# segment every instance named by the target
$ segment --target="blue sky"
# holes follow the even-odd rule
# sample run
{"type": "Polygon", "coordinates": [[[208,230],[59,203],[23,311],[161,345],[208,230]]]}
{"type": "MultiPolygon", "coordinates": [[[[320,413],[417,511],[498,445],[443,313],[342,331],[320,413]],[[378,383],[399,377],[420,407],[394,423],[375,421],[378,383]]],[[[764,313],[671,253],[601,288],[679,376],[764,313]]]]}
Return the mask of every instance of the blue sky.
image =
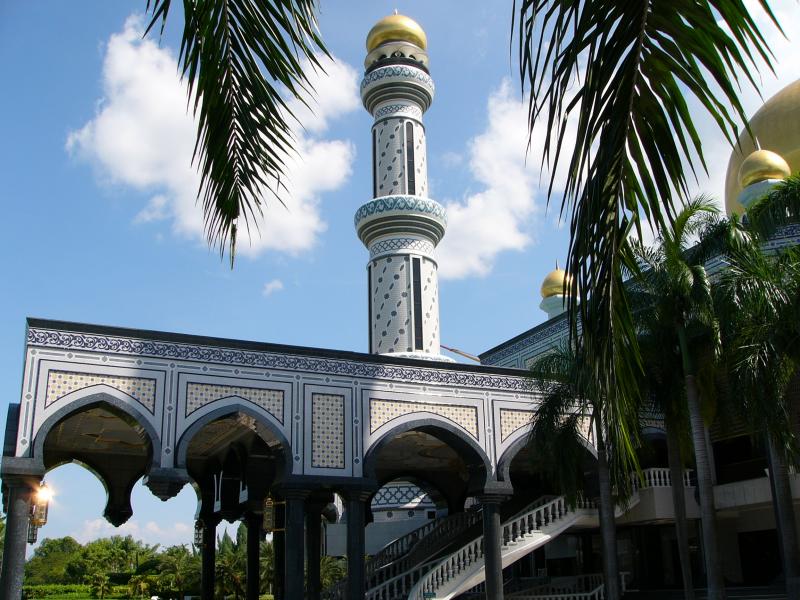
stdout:
{"type": "MultiPolygon", "coordinates": [[[[418,20],[428,33],[431,68],[437,96],[426,117],[431,196],[449,207],[450,225],[440,253],[442,343],[476,354],[544,320],[538,289],[542,279],[566,254],[568,233],[557,225],[557,204],[546,213],[536,137],[526,163],[524,110],[509,50],[510,3],[427,1],[322,3],[321,32],[337,62],[316,78],[319,97],[315,116],[305,115],[306,131],[298,131],[303,160],[295,166],[288,212],[272,201],[262,238],[242,242],[235,270],[204,245],[193,195],[196,180],[189,164],[194,124],[184,111],[185,96],[174,69],[180,22],[177,4],[164,38],[140,41],[144,1],[67,3],[46,0],[0,4],[0,52],[6,85],[0,97],[0,194],[4,207],[0,330],[0,391],[6,403],[18,401],[25,316],[31,316],[340,349],[366,351],[365,262],[368,255],[353,231],[352,216],[371,191],[368,145],[371,120],[357,99],[357,82],[363,68],[365,34],[375,21],[396,8],[418,20]]],[[[81,468],[67,465],[47,476],[58,492],[44,536],[74,535],[82,541],[115,532],[102,518],[102,486],[81,468]]],[[[138,485],[133,497],[134,517],[123,529],[149,541],[168,544],[190,541],[195,496],[189,488],[165,504],[138,485]]],[[[776,76],[764,75],[761,94],[767,97],[800,75],[800,44],[766,29],[780,58],[776,76]]],[[[702,123],[711,172],[694,187],[720,197],[729,149],[710,123],[702,123]]],[[[773,3],[789,35],[800,30],[796,0],[773,3]]],[[[743,92],[750,112],[762,102],[753,90],[743,92]]]]}

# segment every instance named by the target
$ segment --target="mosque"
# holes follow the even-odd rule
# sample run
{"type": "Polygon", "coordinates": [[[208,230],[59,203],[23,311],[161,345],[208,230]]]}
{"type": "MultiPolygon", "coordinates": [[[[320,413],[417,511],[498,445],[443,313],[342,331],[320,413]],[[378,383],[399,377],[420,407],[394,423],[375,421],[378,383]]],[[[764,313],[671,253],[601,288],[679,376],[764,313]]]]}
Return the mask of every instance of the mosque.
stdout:
{"type": "MultiPolygon", "coordinates": [[[[444,206],[428,197],[425,114],[435,97],[424,30],[410,18],[396,14],[380,20],[369,32],[361,97],[372,117],[372,197],[355,212],[354,226],[369,255],[366,266],[369,354],[28,318],[20,399],[9,406],[0,476],[7,520],[0,598],[20,599],[26,545],[47,521],[46,472],[62,464],[79,461],[101,480],[108,494],[104,517],[116,526],[131,518],[130,490],[139,479],[162,501],[173,497],[188,483],[198,494],[195,541],[202,557],[202,599],[214,598],[215,530],[220,520],[242,520],[248,527],[247,600],[259,598],[259,538],[271,532],[275,551],[275,591],[278,599],[417,600],[485,597],[494,600],[519,591],[527,598],[602,598],[601,560],[597,508],[589,499],[574,507],[552,492],[533,469],[526,442],[537,397],[525,372],[531,361],[565,339],[564,270],[547,273],[540,290],[546,321],[480,354],[480,365],[457,363],[441,354],[436,246],[447,232],[444,206]],[[320,589],[320,557],[324,554],[347,557],[348,577],[329,590],[320,589]]],[[[781,567],[765,457],[745,428],[711,429],[716,477],[715,489],[725,576],[730,584],[765,585],[779,579],[781,567]]],[[[651,450],[643,461],[644,479],[629,505],[617,509],[620,560],[628,589],[681,588],[670,492],[674,484],[685,488],[695,582],[703,580],[697,505],[691,470],[677,483],[670,479],[661,420],[655,415],[643,426],[651,450]]],[[[728,162],[726,210],[740,213],[788,174],[800,171],[800,84],[798,80],[765,103],[749,122],[760,148],[744,134],[728,162]]],[[[800,228],[788,227],[770,242],[774,246],[800,243],[800,228]]],[[[595,458],[592,423],[583,418],[587,465],[595,458]]],[[[800,482],[794,474],[795,495],[800,499],[800,482]]]]}

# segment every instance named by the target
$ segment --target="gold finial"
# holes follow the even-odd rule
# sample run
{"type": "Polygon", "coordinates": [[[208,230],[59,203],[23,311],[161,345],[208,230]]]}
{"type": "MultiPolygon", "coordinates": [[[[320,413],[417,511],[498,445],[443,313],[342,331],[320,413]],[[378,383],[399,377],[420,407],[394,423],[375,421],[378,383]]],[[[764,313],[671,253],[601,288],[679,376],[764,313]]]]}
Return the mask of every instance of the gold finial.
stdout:
{"type": "Polygon", "coordinates": [[[783,179],[787,177],[791,174],[790,168],[786,161],[778,154],[768,150],[760,149],[753,152],[742,162],[739,172],[739,182],[742,188],[769,179],[783,179]]]}
{"type": "Polygon", "coordinates": [[[566,285],[566,294],[569,294],[569,290],[571,283],[571,276],[558,266],[558,262],[556,260],[556,269],[547,275],[541,285],[541,292],[542,298],[546,298],[557,295],[561,295],[565,293],[565,283],[566,285]]]}
{"type": "Polygon", "coordinates": [[[421,26],[411,18],[400,14],[395,8],[395,13],[385,17],[378,21],[372,28],[368,34],[366,42],[367,51],[371,52],[381,44],[392,41],[398,41],[407,42],[415,45],[423,50],[427,50],[427,38],[425,33],[421,26]]]}

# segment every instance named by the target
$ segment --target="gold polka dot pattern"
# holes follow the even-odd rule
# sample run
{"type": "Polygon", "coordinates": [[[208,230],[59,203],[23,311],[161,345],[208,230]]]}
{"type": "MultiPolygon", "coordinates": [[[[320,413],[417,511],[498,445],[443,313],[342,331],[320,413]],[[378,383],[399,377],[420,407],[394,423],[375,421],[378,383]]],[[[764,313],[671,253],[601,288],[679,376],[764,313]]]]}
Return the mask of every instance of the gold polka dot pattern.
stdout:
{"type": "Polygon", "coordinates": [[[98,385],[107,385],[120,391],[135,399],[144,406],[152,413],[155,407],[156,379],[121,376],[117,376],[52,370],[48,374],[45,407],[48,407],[64,396],[75,391],[98,385]]]}
{"type": "Polygon", "coordinates": [[[372,434],[379,428],[395,418],[408,414],[418,412],[427,412],[437,415],[454,422],[470,433],[476,438],[478,437],[478,416],[476,407],[440,404],[370,399],[370,430],[372,434]]]}
{"type": "Polygon", "coordinates": [[[236,386],[196,383],[188,383],[186,395],[186,416],[214,401],[235,396],[251,401],[275,417],[279,422],[283,423],[283,414],[284,394],[283,390],[267,389],[236,386]]]}
{"type": "Polygon", "coordinates": [[[344,406],[345,397],[340,395],[320,394],[314,393],[312,397],[312,467],[345,469],[344,406]]]}

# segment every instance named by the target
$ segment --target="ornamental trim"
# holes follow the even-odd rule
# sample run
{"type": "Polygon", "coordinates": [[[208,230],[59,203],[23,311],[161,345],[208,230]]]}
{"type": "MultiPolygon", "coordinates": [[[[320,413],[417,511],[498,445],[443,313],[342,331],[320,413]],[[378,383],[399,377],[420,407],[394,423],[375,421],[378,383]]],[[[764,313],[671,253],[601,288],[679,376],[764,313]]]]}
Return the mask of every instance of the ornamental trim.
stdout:
{"type": "Polygon", "coordinates": [[[416,251],[422,254],[433,254],[435,247],[430,241],[413,238],[391,238],[391,239],[379,241],[371,245],[369,249],[371,258],[383,253],[400,250],[407,250],[416,251]]]}
{"type": "Polygon", "coordinates": [[[376,111],[374,117],[377,120],[387,115],[396,114],[409,114],[419,119],[422,117],[422,112],[418,107],[405,104],[391,104],[393,105],[388,105],[381,108],[376,111]]]}
{"type": "Polygon", "coordinates": [[[166,359],[182,360],[326,374],[359,378],[391,380],[417,383],[513,391],[527,393],[533,392],[530,379],[526,377],[458,371],[445,368],[432,368],[363,362],[353,360],[282,354],[266,351],[254,351],[107,335],[103,335],[35,328],[31,327],[28,331],[27,344],[34,346],[150,357],[166,359]]]}
{"type": "Polygon", "coordinates": [[[447,220],[446,210],[442,205],[435,201],[430,199],[416,196],[404,195],[390,196],[380,197],[363,204],[357,211],[354,217],[354,224],[357,226],[363,220],[374,215],[386,212],[398,211],[423,213],[439,219],[446,224],[447,220]]]}
{"type": "Polygon", "coordinates": [[[422,70],[407,66],[387,66],[376,69],[368,74],[363,78],[360,86],[362,90],[370,84],[388,77],[404,77],[414,79],[423,85],[428,87],[433,91],[434,85],[432,78],[422,70]]]}

